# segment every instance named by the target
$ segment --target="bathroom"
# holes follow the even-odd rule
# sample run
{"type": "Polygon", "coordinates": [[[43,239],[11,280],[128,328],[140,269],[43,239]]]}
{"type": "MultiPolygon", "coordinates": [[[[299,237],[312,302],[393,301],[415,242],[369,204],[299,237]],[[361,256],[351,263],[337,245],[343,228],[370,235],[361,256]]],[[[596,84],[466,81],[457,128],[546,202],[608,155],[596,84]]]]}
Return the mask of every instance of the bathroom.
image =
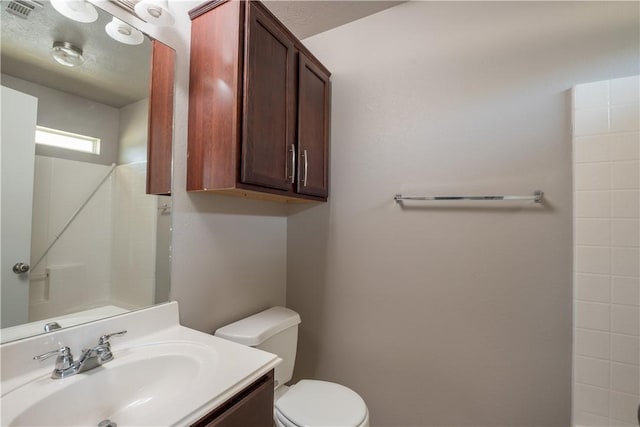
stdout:
{"type": "MultiPolygon", "coordinates": [[[[272,306],[287,306],[301,315],[295,378],[318,378],[343,384],[360,393],[369,408],[372,426],[492,425],[566,426],[571,425],[637,425],[627,412],[617,418],[617,392],[608,393],[604,407],[578,415],[574,385],[574,204],[572,138],[573,86],[639,75],[639,11],[637,2],[405,2],[319,34],[299,37],[332,73],[330,192],[327,204],[290,205],[186,191],[188,122],[190,21],[187,12],[202,2],[171,1],[176,24],[162,28],[142,23],[140,29],[176,50],[172,204],[171,300],[179,303],[181,325],[209,333],[229,323],[272,306]],[[524,202],[394,203],[393,195],[468,194],[526,195],[538,189],[544,192],[543,205],[524,202]]],[[[96,4],[122,19],[137,23],[118,7],[105,1],[96,4]]],[[[630,351],[637,386],[640,382],[637,338],[630,351]]],[[[637,142],[637,109],[632,133],[637,142]]],[[[274,12],[287,2],[274,2],[274,12]]]]}

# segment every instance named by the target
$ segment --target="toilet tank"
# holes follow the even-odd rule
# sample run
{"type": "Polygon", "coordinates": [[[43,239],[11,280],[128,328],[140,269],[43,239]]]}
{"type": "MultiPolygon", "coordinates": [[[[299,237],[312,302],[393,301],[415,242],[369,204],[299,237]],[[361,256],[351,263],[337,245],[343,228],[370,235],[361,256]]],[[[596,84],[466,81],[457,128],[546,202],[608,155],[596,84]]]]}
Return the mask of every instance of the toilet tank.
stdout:
{"type": "Polygon", "coordinates": [[[274,307],[225,326],[215,331],[215,336],[241,344],[254,347],[277,355],[284,361],[275,368],[275,386],[281,385],[291,380],[294,368],[297,346],[298,326],[301,322],[299,314],[292,310],[282,307],[274,307]]]}

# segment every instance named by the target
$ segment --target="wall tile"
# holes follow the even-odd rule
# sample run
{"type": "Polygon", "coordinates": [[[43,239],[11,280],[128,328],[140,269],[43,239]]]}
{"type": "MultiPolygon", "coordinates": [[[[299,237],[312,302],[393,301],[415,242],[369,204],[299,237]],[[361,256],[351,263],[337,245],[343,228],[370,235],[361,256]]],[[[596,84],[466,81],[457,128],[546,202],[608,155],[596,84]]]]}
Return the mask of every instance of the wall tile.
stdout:
{"type": "Polygon", "coordinates": [[[574,400],[577,410],[587,411],[598,415],[605,416],[609,416],[609,394],[608,390],[581,384],[576,384],[574,391],[575,395],[574,400]]]}
{"type": "Polygon", "coordinates": [[[611,161],[622,160],[622,161],[629,160],[636,160],[640,158],[640,133],[636,132],[630,133],[622,133],[607,135],[607,145],[609,148],[609,157],[611,161]]]}
{"type": "Polygon", "coordinates": [[[573,92],[574,108],[577,109],[601,107],[608,107],[610,100],[610,81],[600,81],[598,82],[588,83],[579,85],[574,88],[573,92]]]}
{"type": "Polygon", "coordinates": [[[626,335],[612,334],[611,337],[611,358],[613,361],[636,365],[640,364],[640,338],[626,335]]]}
{"type": "Polygon", "coordinates": [[[640,251],[635,248],[613,248],[611,256],[611,270],[614,275],[636,277],[640,276],[640,251]]]}
{"type": "Polygon", "coordinates": [[[617,420],[634,423],[632,422],[637,422],[638,395],[637,396],[615,392],[611,392],[611,417],[617,420]]]}
{"type": "Polygon", "coordinates": [[[626,78],[577,86],[573,92],[574,105],[573,116],[573,147],[575,287],[574,294],[574,425],[637,426],[637,408],[640,391],[640,116],[640,76],[626,78]]]}
{"type": "Polygon", "coordinates": [[[639,335],[640,329],[640,309],[637,307],[625,305],[618,305],[614,304],[611,308],[611,331],[613,332],[632,335],[639,335]]]}
{"type": "MultiPolygon", "coordinates": [[[[640,110],[639,106],[633,105],[624,105],[622,106],[612,106],[610,109],[610,130],[613,132],[627,132],[638,131],[640,127],[640,110]]],[[[589,129],[596,127],[595,123],[589,129]]]]}
{"type": "Polygon", "coordinates": [[[619,304],[633,305],[636,306],[640,305],[640,278],[622,277],[613,276],[612,279],[612,302],[619,304]]]}
{"type": "MultiPolygon", "coordinates": [[[[611,388],[615,391],[638,395],[640,394],[640,384],[639,380],[640,376],[640,370],[639,366],[626,364],[612,363],[611,366],[611,388]]],[[[602,379],[594,374],[589,378],[602,379]]]]}
{"type": "Polygon", "coordinates": [[[576,329],[574,338],[575,352],[579,355],[587,356],[604,359],[608,359],[610,355],[610,334],[602,332],[593,331],[582,329],[576,329]]]}
{"type": "Polygon", "coordinates": [[[610,252],[609,248],[595,247],[590,247],[578,246],[576,249],[576,264],[577,272],[582,273],[593,273],[608,274],[610,271],[610,252]]]}
{"type": "Polygon", "coordinates": [[[573,148],[574,152],[574,162],[579,163],[594,162],[609,161],[610,157],[610,139],[609,135],[595,135],[591,136],[578,137],[574,139],[574,144],[573,148]]]}
{"type": "Polygon", "coordinates": [[[611,246],[636,247],[640,246],[640,221],[632,219],[617,219],[611,221],[611,246]]]}
{"type": "MultiPolygon", "coordinates": [[[[640,192],[636,190],[623,190],[619,191],[612,191],[611,196],[611,214],[613,218],[632,218],[637,219],[640,215],[640,192]]],[[[594,206],[590,208],[595,210],[594,206]]]]}
{"type": "Polygon", "coordinates": [[[593,414],[584,411],[580,411],[575,415],[574,425],[578,426],[593,427],[609,427],[609,418],[593,414]]]}
{"type": "MultiPolygon", "coordinates": [[[[605,133],[609,131],[609,109],[605,107],[605,108],[582,109],[574,111],[574,136],[581,136],[599,134],[605,133]]],[[[620,121],[626,118],[625,112],[620,112],[620,121]]],[[[621,125],[629,125],[623,121],[621,125]]]]}
{"type": "Polygon", "coordinates": [[[633,422],[623,421],[617,420],[612,418],[609,425],[611,427],[638,427],[638,424],[633,422]]]}
{"type": "Polygon", "coordinates": [[[579,274],[576,276],[577,296],[579,300],[598,302],[610,302],[610,277],[607,275],[599,275],[579,274]]]}
{"type": "Polygon", "coordinates": [[[609,331],[610,327],[610,305],[608,304],[585,302],[580,301],[576,303],[576,326],[582,328],[589,329],[593,329],[605,331],[609,331]]]}
{"type": "Polygon", "coordinates": [[[611,193],[608,191],[577,191],[575,194],[575,209],[574,213],[577,218],[609,218],[611,213],[611,193]]]}
{"type": "Polygon", "coordinates": [[[578,382],[590,385],[598,386],[604,388],[609,388],[610,380],[610,363],[607,361],[598,359],[582,357],[576,357],[575,362],[575,380],[578,382]]]}
{"type": "Polygon", "coordinates": [[[574,182],[575,190],[603,190],[611,188],[611,165],[608,163],[585,163],[575,165],[575,171],[574,169],[575,178],[574,182]]]}
{"type": "MultiPolygon", "coordinates": [[[[636,105],[640,103],[640,90],[639,86],[640,78],[638,75],[629,77],[612,80],[610,83],[610,97],[609,101],[611,105],[631,104],[636,105]]],[[[584,92],[590,93],[592,98],[595,98],[595,94],[597,93],[596,88],[589,91],[585,90],[584,92]]],[[[586,98],[586,94],[582,97],[586,98]]]]}
{"type": "Polygon", "coordinates": [[[592,219],[579,219],[575,221],[575,242],[577,245],[600,246],[610,246],[610,220],[592,219]]]}
{"type": "Polygon", "coordinates": [[[631,161],[629,162],[616,162],[611,165],[611,189],[635,189],[640,188],[640,170],[638,161],[631,161]]]}

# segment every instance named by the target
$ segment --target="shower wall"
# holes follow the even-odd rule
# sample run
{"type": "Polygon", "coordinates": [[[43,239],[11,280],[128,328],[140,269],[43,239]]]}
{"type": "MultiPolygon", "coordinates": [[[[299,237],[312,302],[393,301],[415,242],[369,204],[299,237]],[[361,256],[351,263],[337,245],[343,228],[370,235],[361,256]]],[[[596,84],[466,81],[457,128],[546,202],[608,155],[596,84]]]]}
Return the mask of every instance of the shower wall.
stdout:
{"type": "Polygon", "coordinates": [[[639,76],[578,85],[573,90],[574,244],[574,341],[573,424],[577,426],[626,426],[637,425],[637,410],[640,397],[640,319],[639,315],[640,295],[640,255],[639,251],[640,229],[640,174],[638,165],[640,140],[639,127],[639,76]]]}
{"type": "Polygon", "coordinates": [[[155,300],[156,258],[156,244],[159,196],[145,194],[146,162],[117,166],[113,173],[97,191],[63,234],[59,232],[109,170],[108,166],[36,155],[32,230],[31,259],[33,264],[60,233],[60,237],[30,276],[30,290],[29,321],[40,320],[104,305],[114,305],[127,309],[135,309],[153,304],[155,300]]]}

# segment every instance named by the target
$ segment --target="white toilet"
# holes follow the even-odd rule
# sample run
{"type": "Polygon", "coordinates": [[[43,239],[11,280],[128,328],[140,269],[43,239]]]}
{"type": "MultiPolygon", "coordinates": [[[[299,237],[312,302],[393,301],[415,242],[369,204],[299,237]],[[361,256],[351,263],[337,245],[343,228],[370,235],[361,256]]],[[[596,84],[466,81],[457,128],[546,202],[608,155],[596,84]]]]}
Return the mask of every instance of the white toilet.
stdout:
{"type": "Polygon", "coordinates": [[[347,387],[334,383],[316,380],[302,380],[289,387],[285,385],[292,377],[296,354],[298,326],[301,322],[299,314],[284,307],[274,307],[220,328],[215,332],[216,336],[276,354],[284,361],[275,369],[274,418],[277,427],[369,427],[368,410],[364,401],[359,395],[347,387]]]}

